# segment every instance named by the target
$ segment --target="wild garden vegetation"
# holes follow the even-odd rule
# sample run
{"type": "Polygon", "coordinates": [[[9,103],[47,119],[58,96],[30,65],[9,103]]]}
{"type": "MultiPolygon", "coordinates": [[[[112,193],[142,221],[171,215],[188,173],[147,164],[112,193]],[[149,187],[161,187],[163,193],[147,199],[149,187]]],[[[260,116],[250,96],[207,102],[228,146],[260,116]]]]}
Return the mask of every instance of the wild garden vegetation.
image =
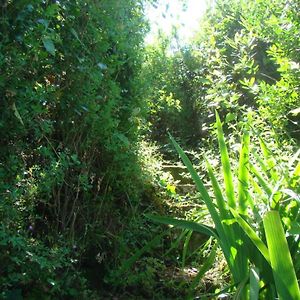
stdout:
{"type": "Polygon", "coordinates": [[[283,0],[217,0],[207,11],[199,25],[199,31],[188,44],[174,43],[175,36],[158,36],[156,42],[150,45],[143,43],[150,26],[144,14],[146,5],[156,4],[156,0],[101,0],[97,1],[3,0],[1,4],[0,27],[0,248],[0,299],[196,299],[300,299],[298,280],[300,276],[299,225],[300,187],[300,33],[299,2],[283,0]]]}

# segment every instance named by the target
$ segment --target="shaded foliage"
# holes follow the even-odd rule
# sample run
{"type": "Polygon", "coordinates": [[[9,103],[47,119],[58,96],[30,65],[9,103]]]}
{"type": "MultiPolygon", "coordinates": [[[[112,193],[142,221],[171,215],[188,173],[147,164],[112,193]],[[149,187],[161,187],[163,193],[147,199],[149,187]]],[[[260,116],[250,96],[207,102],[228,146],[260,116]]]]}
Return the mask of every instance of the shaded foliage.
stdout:
{"type": "MultiPolygon", "coordinates": [[[[98,264],[94,256],[114,246],[107,236],[119,231],[125,218],[130,214],[130,201],[138,204],[138,197],[144,190],[142,170],[138,162],[139,114],[141,99],[136,96],[139,87],[135,80],[142,58],[142,45],[147,26],[143,19],[143,2],[138,1],[4,1],[1,8],[0,33],[0,86],[1,110],[0,125],[1,134],[0,151],[0,193],[1,197],[0,210],[2,225],[1,234],[14,236],[23,242],[11,252],[5,248],[6,242],[1,247],[2,264],[14,268],[16,273],[25,274],[32,282],[32,287],[38,284],[35,277],[39,271],[34,269],[27,253],[37,242],[43,250],[35,249],[33,254],[50,251],[62,246],[66,251],[61,258],[63,262],[58,269],[90,260],[100,270],[104,267],[98,264]],[[27,264],[30,272],[15,266],[16,262],[3,254],[7,252],[20,261],[20,265],[27,264]],[[68,251],[77,246],[78,258],[70,263],[68,251]],[[31,228],[30,234],[25,233],[31,228]]],[[[1,291],[19,284],[26,286],[26,279],[22,284],[18,277],[10,277],[5,273],[7,280],[1,283],[1,291]]],[[[46,256],[39,256],[49,266],[53,261],[46,256]]],[[[50,277],[46,271],[42,284],[49,284],[50,277]]],[[[70,279],[59,278],[60,284],[70,279]]]]}

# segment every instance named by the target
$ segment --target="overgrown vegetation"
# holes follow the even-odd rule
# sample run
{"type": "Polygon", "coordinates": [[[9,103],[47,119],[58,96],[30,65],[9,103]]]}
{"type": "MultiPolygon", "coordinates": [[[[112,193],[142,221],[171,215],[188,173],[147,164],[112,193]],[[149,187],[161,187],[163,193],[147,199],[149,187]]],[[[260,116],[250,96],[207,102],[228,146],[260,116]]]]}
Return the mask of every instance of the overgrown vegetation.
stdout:
{"type": "Polygon", "coordinates": [[[297,206],[298,194],[298,189],[295,185],[295,181],[299,178],[299,163],[294,167],[294,159],[290,160],[287,167],[283,162],[278,162],[267,148],[263,140],[259,139],[261,146],[260,154],[265,160],[260,159],[255,149],[253,155],[260,165],[255,167],[250,149],[250,138],[247,124],[242,138],[237,171],[237,180],[233,179],[229,156],[225,141],[220,119],[218,115],[216,124],[224,182],[224,193],[211,165],[207,160],[207,168],[214,195],[215,203],[188,158],[178,144],[171,138],[175,147],[191,175],[214,223],[214,228],[202,224],[161,217],[150,216],[150,218],[159,222],[173,225],[183,228],[200,232],[216,239],[221,248],[231,273],[234,283],[237,287],[237,294],[243,299],[248,299],[252,291],[251,298],[258,299],[259,296],[268,299],[275,299],[277,294],[283,299],[298,299],[300,295],[297,279],[293,265],[289,249],[281,223],[282,218],[289,229],[290,245],[291,249],[298,248],[298,237],[294,226],[298,227],[293,215],[289,213],[289,206],[297,206]],[[277,169],[277,162],[282,168],[277,169]],[[268,248],[265,246],[267,239],[268,248]],[[261,172],[257,169],[261,167],[261,172]],[[271,273],[273,269],[273,279],[271,273]]]}
{"type": "Polygon", "coordinates": [[[5,0],[1,2],[0,25],[0,218],[0,299],[156,299],[215,299],[220,295],[235,299],[300,299],[298,281],[300,274],[299,244],[300,166],[299,154],[300,110],[299,3],[284,0],[216,1],[202,19],[198,32],[189,44],[173,46],[174,36],[159,36],[154,44],[145,45],[144,40],[149,27],[145,15],[145,5],[157,2],[149,0],[53,1],[5,0]],[[185,166],[178,161],[179,153],[185,166]]]}

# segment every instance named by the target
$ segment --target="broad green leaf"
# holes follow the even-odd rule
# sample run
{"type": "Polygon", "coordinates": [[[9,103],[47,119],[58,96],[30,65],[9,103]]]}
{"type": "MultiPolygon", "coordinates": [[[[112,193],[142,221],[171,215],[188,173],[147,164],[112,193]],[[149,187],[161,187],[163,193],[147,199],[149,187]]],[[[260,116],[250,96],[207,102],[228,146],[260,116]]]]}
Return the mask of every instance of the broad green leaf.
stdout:
{"type": "Polygon", "coordinates": [[[236,114],[230,113],[228,113],[225,118],[225,123],[228,123],[236,119],[236,114]]]}
{"type": "Polygon", "coordinates": [[[55,56],[55,50],[56,52],[55,47],[53,41],[48,37],[46,37],[42,39],[43,44],[47,52],[54,56],[55,56]]]}
{"type": "Polygon", "coordinates": [[[129,140],[124,134],[120,133],[115,133],[115,135],[119,140],[123,142],[126,147],[129,147],[130,146],[130,142],[129,140]]]}
{"type": "Polygon", "coordinates": [[[45,12],[46,16],[51,17],[53,17],[60,9],[60,5],[56,3],[52,4],[51,3],[48,7],[47,5],[47,8],[45,12]]]}
{"type": "Polygon", "coordinates": [[[284,231],[278,211],[268,211],[263,220],[268,248],[269,250],[270,260],[272,268],[276,286],[277,291],[279,298],[285,300],[291,299],[296,300],[300,299],[300,293],[296,275],[293,264],[288,245],[285,235],[284,231]]]}

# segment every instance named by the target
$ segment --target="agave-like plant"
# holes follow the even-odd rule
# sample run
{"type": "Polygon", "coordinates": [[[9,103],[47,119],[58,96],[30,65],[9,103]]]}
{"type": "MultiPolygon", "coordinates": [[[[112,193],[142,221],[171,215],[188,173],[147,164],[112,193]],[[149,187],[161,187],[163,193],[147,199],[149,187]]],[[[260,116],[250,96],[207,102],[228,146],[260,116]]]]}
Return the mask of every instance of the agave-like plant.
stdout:
{"type": "MultiPolygon", "coordinates": [[[[214,197],[211,197],[207,189],[187,156],[171,135],[170,137],[172,142],[194,181],[197,188],[210,214],[214,227],[196,222],[155,215],[146,215],[151,219],[160,223],[173,225],[182,228],[200,232],[214,237],[221,248],[230,270],[235,288],[235,299],[276,299],[300,299],[300,294],[296,273],[300,267],[299,263],[294,266],[291,254],[295,257],[298,253],[298,240],[293,233],[300,234],[297,225],[299,206],[296,189],[300,179],[300,163],[291,171],[292,166],[298,159],[299,152],[291,161],[288,168],[275,165],[273,158],[264,141],[260,138],[260,152],[250,148],[250,122],[245,124],[240,151],[236,182],[234,178],[220,118],[216,112],[216,124],[223,176],[223,188],[219,183],[217,176],[210,163],[206,160],[208,174],[213,189],[214,197]],[[290,239],[288,244],[281,217],[285,217],[285,227],[290,229],[290,239]],[[290,206],[296,207],[296,214],[289,215],[288,200],[290,206]],[[254,158],[255,163],[249,161],[254,158]]],[[[208,268],[207,264],[199,272],[198,280],[208,268]]],[[[215,252],[207,260],[211,262],[215,252]]]]}

